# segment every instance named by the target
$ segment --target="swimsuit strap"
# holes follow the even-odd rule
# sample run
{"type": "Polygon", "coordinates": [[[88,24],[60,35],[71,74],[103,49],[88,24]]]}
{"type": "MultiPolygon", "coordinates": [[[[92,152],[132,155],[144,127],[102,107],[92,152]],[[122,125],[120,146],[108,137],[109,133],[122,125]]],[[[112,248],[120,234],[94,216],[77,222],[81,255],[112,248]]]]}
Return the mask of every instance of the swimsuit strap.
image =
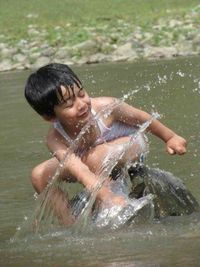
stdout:
{"type": "Polygon", "coordinates": [[[65,140],[71,144],[73,142],[72,140],[66,132],[60,122],[58,120],[54,122],[53,121],[53,126],[65,139],[65,140]]]}
{"type": "MultiPolygon", "coordinates": [[[[68,143],[72,144],[73,142],[73,141],[66,132],[60,122],[58,120],[54,122],[53,121],[53,126],[61,135],[62,136],[63,136],[68,143]]],[[[99,127],[101,134],[105,132],[105,130],[108,130],[109,128],[108,129],[100,118],[96,118],[97,123],[99,127]]],[[[97,114],[95,110],[93,109],[91,109],[92,114],[95,116],[97,114]]]]}
{"type": "MultiPolygon", "coordinates": [[[[100,131],[100,137],[96,140],[95,144],[99,144],[104,142],[106,141],[110,141],[123,136],[127,136],[131,134],[133,134],[136,129],[136,128],[133,127],[125,124],[121,122],[115,122],[109,127],[107,127],[99,116],[96,116],[97,112],[95,110],[91,109],[91,111],[96,120],[98,126],[100,131]]],[[[63,127],[59,121],[57,121],[53,123],[54,128],[62,135],[69,144],[73,144],[73,141],[66,132],[63,127]]]]}
{"type": "Polygon", "coordinates": [[[105,132],[110,130],[111,129],[107,127],[99,116],[96,116],[97,112],[93,109],[91,109],[92,114],[97,117],[95,117],[95,118],[100,130],[101,134],[101,135],[105,132]]]}

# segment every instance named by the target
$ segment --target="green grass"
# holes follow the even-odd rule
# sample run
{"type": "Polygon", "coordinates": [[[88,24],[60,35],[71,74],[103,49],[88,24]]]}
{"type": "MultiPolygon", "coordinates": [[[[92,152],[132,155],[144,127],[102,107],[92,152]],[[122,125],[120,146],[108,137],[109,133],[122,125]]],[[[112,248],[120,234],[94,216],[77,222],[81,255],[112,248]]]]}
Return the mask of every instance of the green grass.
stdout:
{"type": "Polygon", "coordinates": [[[17,0],[0,0],[0,35],[3,34],[2,39],[7,39],[8,42],[14,43],[22,39],[28,39],[27,28],[30,24],[36,25],[37,29],[45,29],[49,32],[46,37],[49,42],[55,45],[58,43],[66,43],[73,44],[88,39],[91,33],[87,29],[87,27],[95,27],[97,31],[110,34],[110,29],[114,31],[118,29],[122,31],[125,36],[134,29],[132,28],[139,25],[145,29],[147,29],[160,18],[167,17],[183,16],[187,11],[200,4],[199,0],[55,0],[17,0]],[[37,14],[38,17],[27,18],[27,14],[37,14]],[[58,26],[62,27],[59,31],[54,28],[58,26]],[[121,20],[128,24],[123,24],[121,20]],[[120,22],[123,25],[119,26],[120,22]]]}

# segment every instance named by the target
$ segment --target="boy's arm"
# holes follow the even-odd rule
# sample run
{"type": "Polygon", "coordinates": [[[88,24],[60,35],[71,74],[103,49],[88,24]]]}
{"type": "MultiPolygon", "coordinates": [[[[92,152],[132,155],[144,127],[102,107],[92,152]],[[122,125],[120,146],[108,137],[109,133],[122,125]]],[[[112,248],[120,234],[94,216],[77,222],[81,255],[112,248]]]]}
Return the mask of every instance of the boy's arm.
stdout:
{"type": "MultiPolygon", "coordinates": [[[[61,177],[73,176],[76,180],[82,184],[88,191],[92,192],[99,185],[100,181],[98,176],[91,172],[87,165],[82,162],[81,158],[74,154],[67,146],[62,140],[57,133],[55,134],[54,130],[50,131],[47,138],[47,145],[51,152],[52,151],[59,162],[63,163],[63,167],[61,169],[61,177]]],[[[124,199],[119,196],[115,196],[110,189],[110,188],[103,184],[99,190],[98,189],[97,198],[104,203],[110,201],[112,205],[121,205],[124,203],[124,199]]]]}
{"type": "MultiPolygon", "coordinates": [[[[180,155],[184,154],[186,151],[186,140],[180,136],[178,135],[170,129],[157,120],[154,120],[150,125],[148,128],[149,131],[163,140],[166,144],[166,149],[169,154],[176,154],[176,153],[180,155]]],[[[118,120],[126,123],[130,125],[136,125],[141,124],[151,119],[151,115],[139,109],[133,107],[125,103],[122,103],[114,109],[113,114],[115,120],[118,120]]]]}

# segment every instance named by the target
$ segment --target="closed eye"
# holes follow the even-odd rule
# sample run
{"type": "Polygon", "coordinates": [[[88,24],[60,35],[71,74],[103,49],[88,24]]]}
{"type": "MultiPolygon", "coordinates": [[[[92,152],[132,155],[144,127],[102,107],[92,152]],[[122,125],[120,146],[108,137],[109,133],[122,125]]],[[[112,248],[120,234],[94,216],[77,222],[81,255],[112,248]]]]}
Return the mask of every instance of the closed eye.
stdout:
{"type": "Polygon", "coordinates": [[[82,88],[81,88],[78,93],[79,98],[80,97],[84,97],[85,95],[85,90],[82,88]]]}
{"type": "Polygon", "coordinates": [[[63,104],[63,108],[67,108],[72,107],[74,102],[73,99],[69,98],[69,99],[64,101],[63,104]]]}

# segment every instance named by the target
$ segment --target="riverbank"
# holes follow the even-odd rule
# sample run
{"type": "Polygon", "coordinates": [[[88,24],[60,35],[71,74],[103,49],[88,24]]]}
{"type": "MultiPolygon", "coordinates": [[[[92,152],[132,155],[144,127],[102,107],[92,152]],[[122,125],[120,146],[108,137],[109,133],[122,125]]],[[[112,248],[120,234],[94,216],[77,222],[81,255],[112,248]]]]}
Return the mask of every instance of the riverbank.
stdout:
{"type": "Polygon", "coordinates": [[[174,15],[170,10],[167,10],[168,16],[158,18],[150,23],[144,25],[140,23],[134,24],[120,18],[115,20],[115,24],[111,26],[110,22],[105,19],[104,23],[99,23],[98,25],[86,24],[81,28],[79,28],[79,34],[85,35],[77,39],[77,42],[70,40],[67,29],[71,30],[72,26],[70,22],[62,26],[54,26],[54,36],[49,36],[49,32],[47,28],[37,25],[38,14],[30,13],[26,15],[27,22],[30,18],[31,22],[26,24],[26,37],[12,42],[5,34],[0,34],[0,71],[6,71],[24,69],[34,69],[51,62],[59,62],[71,65],[75,64],[79,65],[106,62],[131,61],[136,61],[140,59],[150,59],[171,58],[179,56],[200,55],[200,4],[189,9],[183,14],[174,15]]]}

